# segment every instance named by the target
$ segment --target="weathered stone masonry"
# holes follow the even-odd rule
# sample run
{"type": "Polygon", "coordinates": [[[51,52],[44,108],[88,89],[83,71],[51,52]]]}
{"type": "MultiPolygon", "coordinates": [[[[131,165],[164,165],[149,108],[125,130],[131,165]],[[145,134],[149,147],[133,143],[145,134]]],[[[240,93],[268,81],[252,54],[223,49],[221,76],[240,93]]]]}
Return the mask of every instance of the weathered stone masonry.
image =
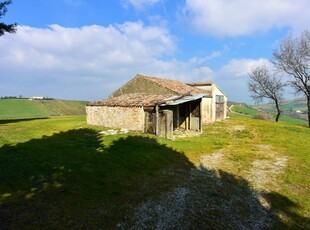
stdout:
{"type": "Polygon", "coordinates": [[[144,112],[143,107],[119,107],[97,106],[86,106],[87,123],[93,125],[115,128],[119,128],[121,127],[137,131],[144,131],[144,112]]]}

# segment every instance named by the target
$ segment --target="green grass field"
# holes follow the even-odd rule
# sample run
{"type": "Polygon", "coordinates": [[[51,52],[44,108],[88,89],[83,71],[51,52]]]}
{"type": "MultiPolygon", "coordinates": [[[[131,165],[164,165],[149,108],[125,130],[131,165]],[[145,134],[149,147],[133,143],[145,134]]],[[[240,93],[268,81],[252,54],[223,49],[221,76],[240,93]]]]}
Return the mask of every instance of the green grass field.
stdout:
{"type": "Polygon", "coordinates": [[[131,132],[112,136],[103,136],[98,133],[104,128],[85,125],[85,116],[64,117],[18,120],[0,120],[0,217],[1,229],[152,229],[156,228],[169,229],[224,229],[228,227],[232,229],[309,229],[310,205],[309,195],[310,181],[310,130],[306,127],[254,119],[230,113],[230,119],[204,127],[204,134],[190,138],[180,138],[173,141],[151,135],[131,132]]]}
{"type": "MultiPolygon", "coordinates": [[[[307,106],[306,101],[305,99],[294,99],[296,100],[282,101],[280,107],[282,111],[286,111],[293,110],[293,111],[300,110],[304,111],[307,110],[307,106]]],[[[262,104],[255,106],[254,107],[254,108],[258,108],[271,111],[276,111],[275,105],[272,103],[268,103],[266,104],[262,104]]]]}
{"type": "Polygon", "coordinates": [[[60,116],[85,115],[85,108],[86,102],[82,101],[57,100],[32,100],[32,101],[25,99],[0,99],[0,119],[11,119],[28,118],[39,117],[60,116]]]}
{"type": "Polygon", "coordinates": [[[292,117],[288,116],[280,116],[279,121],[280,122],[291,124],[301,125],[306,126],[308,125],[308,122],[302,119],[292,117]]]}
{"type": "MultiPolygon", "coordinates": [[[[248,107],[241,105],[234,105],[232,109],[233,111],[238,113],[241,114],[252,117],[256,117],[262,114],[267,113],[256,109],[248,107]]],[[[290,124],[301,125],[305,126],[309,123],[308,122],[302,119],[286,116],[281,115],[279,119],[279,122],[290,124]]],[[[274,114],[269,114],[269,117],[273,119],[275,119],[276,115],[274,114]]]]}
{"type": "Polygon", "coordinates": [[[238,113],[247,115],[255,117],[253,116],[255,116],[259,114],[261,112],[257,110],[252,108],[241,105],[234,105],[233,107],[233,111],[237,112],[238,113]]]}

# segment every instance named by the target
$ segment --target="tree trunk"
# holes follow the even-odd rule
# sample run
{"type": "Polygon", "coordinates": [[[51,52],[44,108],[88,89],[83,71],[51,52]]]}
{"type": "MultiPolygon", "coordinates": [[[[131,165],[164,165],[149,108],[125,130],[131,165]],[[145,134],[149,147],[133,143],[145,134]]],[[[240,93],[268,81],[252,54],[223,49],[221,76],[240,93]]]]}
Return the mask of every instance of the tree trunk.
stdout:
{"type": "Polygon", "coordinates": [[[278,100],[275,100],[276,110],[277,108],[277,113],[275,121],[278,122],[281,112],[279,107],[278,100]]]}
{"type": "Polygon", "coordinates": [[[308,116],[308,127],[310,127],[310,97],[308,94],[307,97],[307,102],[308,116]]]}

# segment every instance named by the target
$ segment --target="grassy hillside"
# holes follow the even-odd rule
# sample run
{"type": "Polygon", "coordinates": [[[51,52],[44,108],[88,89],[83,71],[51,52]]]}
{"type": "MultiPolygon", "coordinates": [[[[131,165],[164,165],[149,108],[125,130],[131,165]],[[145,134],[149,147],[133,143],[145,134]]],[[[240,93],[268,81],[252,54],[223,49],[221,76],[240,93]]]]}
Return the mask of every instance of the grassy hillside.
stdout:
{"type": "MultiPolygon", "coordinates": [[[[256,109],[252,107],[248,107],[243,105],[235,105],[232,107],[232,111],[237,113],[255,118],[268,120],[274,120],[276,115],[275,114],[275,113],[265,111],[261,109],[256,109]]],[[[293,117],[289,116],[281,115],[279,119],[279,123],[280,122],[291,124],[302,125],[306,126],[308,124],[306,120],[293,117]]]]}
{"type": "Polygon", "coordinates": [[[85,106],[86,102],[82,101],[57,100],[32,100],[32,101],[25,99],[0,99],[0,119],[15,119],[26,118],[41,117],[56,116],[77,115],[81,115],[85,114],[85,106]]]}
{"type": "MultiPolygon", "coordinates": [[[[293,117],[282,115],[281,117],[280,115],[279,122],[281,122],[291,124],[301,125],[306,126],[308,125],[308,122],[303,119],[301,119],[293,117]]],[[[275,115],[272,116],[275,118],[275,115]]]]}
{"type": "Polygon", "coordinates": [[[295,110],[305,111],[306,109],[307,103],[306,105],[306,100],[304,100],[300,99],[300,100],[289,101],[282,103],[282,110],[290,110],[297,111],[295,110]]]}
{"type": "Polygon", "coordinates": [[[0,221],[2,229],[41,229],[47,227],[53,229],[224,229],[228,227],[232,229],[309,229],[310,202],[309,198],[310,180],[310,135],[309,128],[305,127],[255,119],[230,113],[230,119],[204,127],[204,133],[196,137],[179,139],[172,141],[150,135],[136,133],[120,134],[113,136],[101,136],[98,132],[104,129],[86,125],[84,116],[37,119],[0,121],[0,221]]]}
{"type": "Polygon", "coordinates": [[[253,117],[259,114],[261,114],[259,113],[261,112],[256,109],[242,105],[234,105],[232,108],[233,111],[238,113],[250,116],[254,116],[253,117]]]}
{"type": "MultiPolygon", "coordinates": [[[[282,111],[295,111],[299,110],[302,111],[306,111],[307,109],[307,104],[305,99],[299,98],[300,99],[295,99],[283,101],[280,106],[282,111]]],[[[268,103],[267,104],[263,104],[255,106],[253,107],[256,108],[267,110],[275,111],[275,107],[274,104],[268,103]]]]}
{"type": "MultiPolygon", "coordinates": [[[[294,99],[281,102],[280,106],[281,112],[282,110],[282,115],[286,115],[285,116],[298,118],[304,120],[308,121],[307,109],[307,105],[306,100],[302,98],[297,98],[299,99],[294,99]]],[[[270,112],[275,112],[276,110],[274,104],[266,103],[268,104],[263,104],[255,106],[254,107],[254,108],[267,111],[270,112]]]]}

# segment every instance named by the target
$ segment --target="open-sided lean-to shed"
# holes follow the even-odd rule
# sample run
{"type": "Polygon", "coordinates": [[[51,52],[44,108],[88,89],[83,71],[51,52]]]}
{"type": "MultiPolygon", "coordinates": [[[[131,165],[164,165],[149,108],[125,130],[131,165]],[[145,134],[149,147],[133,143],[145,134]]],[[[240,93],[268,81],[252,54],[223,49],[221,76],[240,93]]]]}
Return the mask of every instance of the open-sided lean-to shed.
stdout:
{"type": "Polygon", "coordinates": [[[133,130],[156,134],[156,135],[168,137],[168,138],[173,136],[173,131],[179,129],[201,131],[202,121],[200,115],[200,104],[204,94],[194,95],[196,96],[186,95],[179,96],[171,95],[169,97],[161,95],[141,95],[127,94],[100,101],[89,103],[86,108],[87,118],[87,123],[89,124],[115,128],[127,128],[133,130]]]}

